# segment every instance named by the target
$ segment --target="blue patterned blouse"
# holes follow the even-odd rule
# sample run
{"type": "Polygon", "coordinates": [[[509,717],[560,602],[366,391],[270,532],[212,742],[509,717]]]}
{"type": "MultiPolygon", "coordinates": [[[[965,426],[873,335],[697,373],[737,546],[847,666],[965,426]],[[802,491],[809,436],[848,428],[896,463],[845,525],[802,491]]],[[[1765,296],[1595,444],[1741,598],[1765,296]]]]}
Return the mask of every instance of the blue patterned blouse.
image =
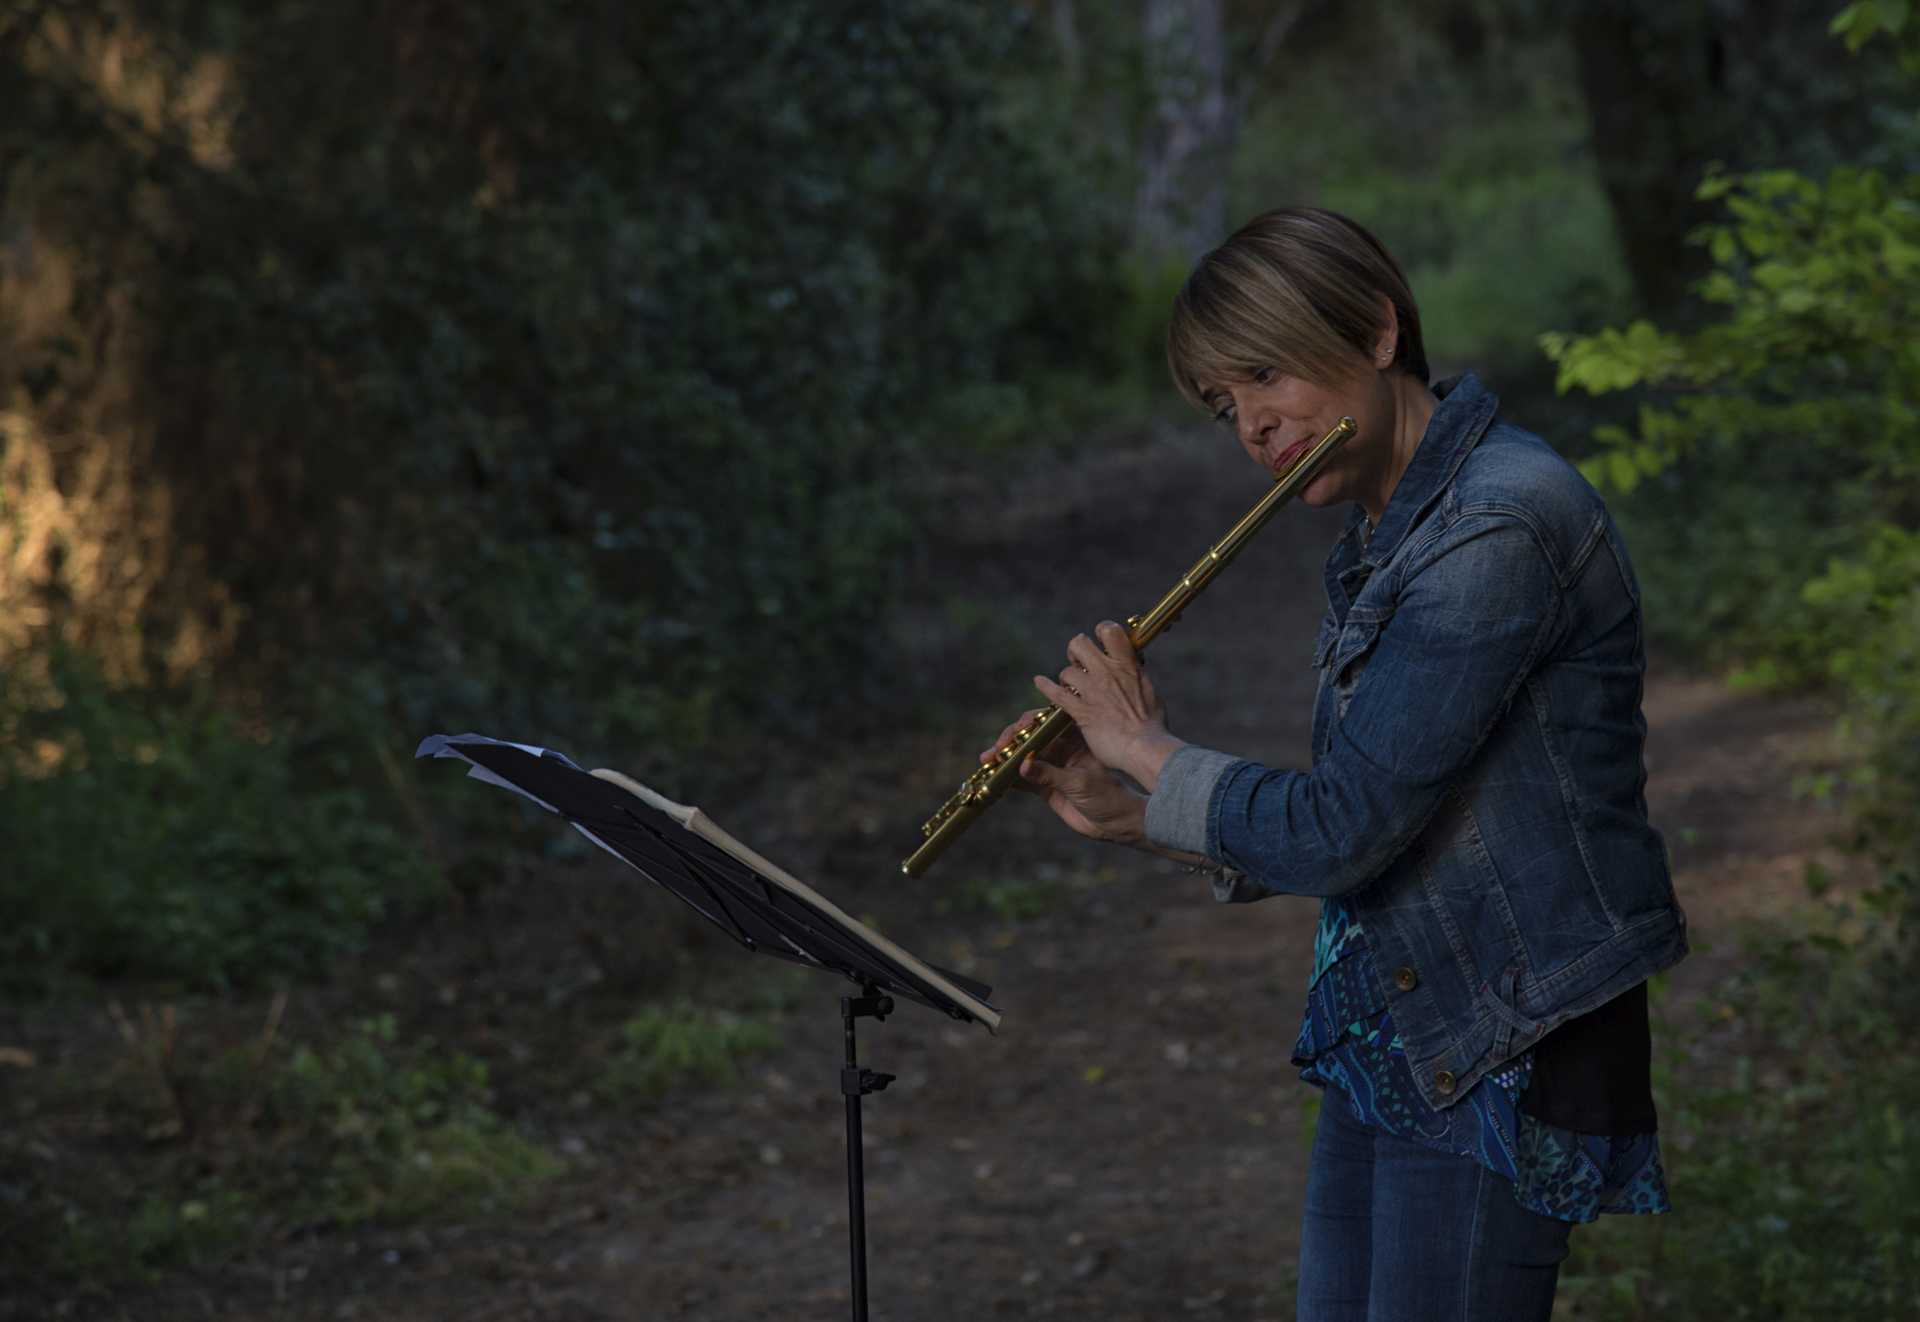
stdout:
{"type": "Polygon", "coordinates": [[[1382,1001],[1365,932],[1335,899],[1323,902],[1305,1019],[1291,1056],[1303,1080],[1318,1086],[1340,1086],[1363,1120],[1386,1133],[1432,1148],[1470,1158],[1512,1182],[1518,1203],[1537,1213],[1576,1223],[1590,1222],[1603,1213],[1657,1213],[1671,1210],[1656,1134],[1588,1135],[1553,1125],[1521,1109],[1520,1102],[1533,1074],[1534,1052],[1528,1051],[1485,1077],[1454,1105],[1436,1112],[1419,1096],[1389,1009],[1382,1001]]]}

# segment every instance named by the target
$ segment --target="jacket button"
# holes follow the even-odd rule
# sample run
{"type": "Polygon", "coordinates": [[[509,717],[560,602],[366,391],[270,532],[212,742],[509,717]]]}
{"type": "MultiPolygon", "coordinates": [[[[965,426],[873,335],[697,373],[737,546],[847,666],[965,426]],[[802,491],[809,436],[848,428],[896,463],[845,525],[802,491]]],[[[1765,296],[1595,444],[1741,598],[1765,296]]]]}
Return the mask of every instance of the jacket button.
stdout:
{"type": "Polygon", "coordinates": [[[1444,1095],[1449,1095],[1455,1090],[1456,1080],[1454,1074],[1448,1071],[1442,1070],[1435,1074],[1434,1083],[1437,1091],[1444,1095]]]}
{"type": "Polygon", "coordinates": [[[1418,981],[1417,975],[1411,967],[1403,966],[1396,970],[1394,977],[1395,985],[1402,991],[1410,991],[1417,985],[1418,981]]]}

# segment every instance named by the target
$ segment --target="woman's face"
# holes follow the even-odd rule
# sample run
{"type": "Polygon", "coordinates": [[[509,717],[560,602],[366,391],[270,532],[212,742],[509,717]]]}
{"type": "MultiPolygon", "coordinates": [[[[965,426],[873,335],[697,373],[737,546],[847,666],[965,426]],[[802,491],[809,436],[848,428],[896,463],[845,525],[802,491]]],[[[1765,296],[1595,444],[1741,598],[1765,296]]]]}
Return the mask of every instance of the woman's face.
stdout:
{"type": "Polygon", "coordinates": [[[1344,416],[1354,416],[1359,431],[1336,451],[1298,496],[1305,503],[1314,507],[1364,500],[1368,484],[1379,478],[1373,452],[1391,444],[1392,396],[1382,373],[1359,366],[1352,376],[1329,388],[1266,369],[1252,381],[1218,386],[1207,397],[1217,421],[1232,427],[1248,456],[1276,476],[1328,432],[1344,416]]]}

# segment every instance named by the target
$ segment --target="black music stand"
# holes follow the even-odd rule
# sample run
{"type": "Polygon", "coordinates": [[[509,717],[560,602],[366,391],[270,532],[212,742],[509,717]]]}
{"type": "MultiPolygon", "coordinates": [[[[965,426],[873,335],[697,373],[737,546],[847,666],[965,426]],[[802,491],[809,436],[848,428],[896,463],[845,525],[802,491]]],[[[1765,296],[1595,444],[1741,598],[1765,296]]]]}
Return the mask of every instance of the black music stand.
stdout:
{"type": "Polygon", "coordinates": [[[924,963],[715,826],[699,809],[674,803],[613,770],[587,771],[555,751],[468,734],[429,736],[416,749],[416,757],[453,757],[469,763],[469,775],[520,794],[568,821],[581,834],[670,892],[748,949],[844,976],[859,986],[859,995],[840,997],[846,1053],[839,1086],[845,1097],[853,1319],[867,1322],[861,1098],[886,1087],[895,1077],[858,1066],[854,1024],[860,1016],[884,1020],[898,995],[960,1020],[996,1028],[1001,1015],[986,1001],[990,987],[924,963]]]}

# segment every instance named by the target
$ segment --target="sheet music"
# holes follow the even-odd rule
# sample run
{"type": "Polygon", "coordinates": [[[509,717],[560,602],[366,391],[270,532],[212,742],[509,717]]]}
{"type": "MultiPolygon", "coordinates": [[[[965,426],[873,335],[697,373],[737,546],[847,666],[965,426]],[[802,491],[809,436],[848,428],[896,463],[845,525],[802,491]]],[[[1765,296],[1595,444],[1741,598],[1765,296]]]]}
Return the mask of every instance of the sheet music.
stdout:
{"type": "MultiPolygon", "coordinates": [[[[430,756],[438,758],[451,757],[467,763],[469,777],[513,792],[535,803],[547,811],[560,815],[553,805],[467,757],[456,746],[462,742],[487,744],[515,748],[534,757],[552,757],[571,767],[577,767],[564,754],[530,745],[499,740],[473,733],[454,736],[442,735],[428,736],[416,749],[416,758],[430,756]]],[[[596,840],[604,848],[608,847],[596,840]]]]}
{"type": "Polygon", "coordinates": [[[750,949],[853,976],[860,970],[885,979],[898,993],[953,1015],[955,1006],[993,1031],[1002,1016],[991,1004],[953,981],[961,975],[946,975],[843,911],[829,899],[720,828],[699,809],[674,802],[617,771],[604,768],[587,771],[555,751],[474,734],[430,737],[419,744],[416,757],[453,757],[469,764],[468,776],[507,789],[560,816],[595,845],[650,878],[750,949]],[[491,758],[503,771],[484,766],[461,751],[461,745],[513,749],[540,764],[525,766],[526,777],[567,806],[567,811],[513,780],[514,759],[491,758]],[[596,781],[605,789],[587,789],[596,781]]]}

